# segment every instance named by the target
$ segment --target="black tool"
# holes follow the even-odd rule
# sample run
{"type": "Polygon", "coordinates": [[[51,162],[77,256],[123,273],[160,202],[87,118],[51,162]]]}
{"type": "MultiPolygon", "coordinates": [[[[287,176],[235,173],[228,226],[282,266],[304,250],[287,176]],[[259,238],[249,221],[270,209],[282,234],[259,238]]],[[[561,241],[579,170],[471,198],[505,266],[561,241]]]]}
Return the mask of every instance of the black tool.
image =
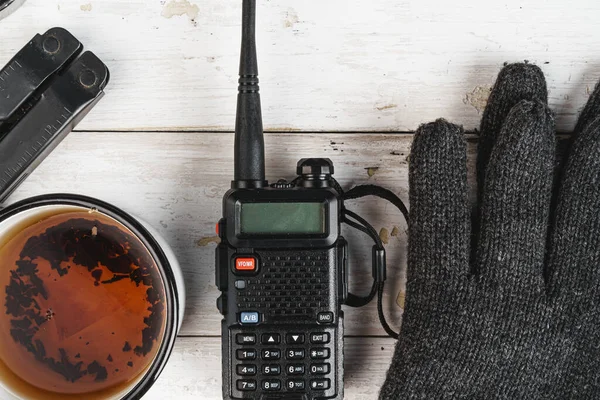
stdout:
{"type": "Polygon", "coordinates": [[[0,203],[4,201],[10,194],[68,134],[87,114],[102,97],[109,78],[108,68],[90,51],[81,54],[83,49],[82,44],[67,31],[61,28],[52,28],[43,35],[37,34],[0,72],[0,203]]]}
{"type": "Polygon", "coordinates": [[[0,19],[1,19],[9,15],[13,12],[24,3],[25,0],[0,0],[0,19]]]}
{"type": "Polygon", "coordinates": [[[358,186],[345,193],[333,177],[334,167],[330,159],[316,158],[301,159],[297,165],[297,178],[290,182],[281,180],[269,186],[265,178],[264,147],[255,38],[255,0],[243,0],[242,44],[237,117],[235,132],[235,167],[232,188],[224,195],[223,216],[216,227],[221,241],[216,250],[216,285],[222,292],[216,305],[224,317],[222,325],[223,395],[224,399],[290,400],[343,399],[343,304],[355,307],[366,305],[378,294],[378,312],[381,323],[390,336],[396,337],[383,316],[382,299],[386,271],[385,250],[381,240],[372,226],[359,216],[344,207],[344,201],[370,195],[378,196],[393,203],[407,217],[408,211],[400,199],[390,191],[374,185],[358,186]],[[348,293],[347,242],[341,235],[342,222],[370,236],[375,242],[372,252],[374,282],[370,294],[364,297],[348,293]]]}

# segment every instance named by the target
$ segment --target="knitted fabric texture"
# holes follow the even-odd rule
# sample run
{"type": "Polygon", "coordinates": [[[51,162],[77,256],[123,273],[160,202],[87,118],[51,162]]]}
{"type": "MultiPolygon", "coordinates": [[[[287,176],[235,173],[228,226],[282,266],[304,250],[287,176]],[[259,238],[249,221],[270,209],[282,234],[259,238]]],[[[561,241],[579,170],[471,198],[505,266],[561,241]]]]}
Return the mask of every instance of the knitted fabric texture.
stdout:
{"type": "Polygon", "coordinates": [[[467,182],[466,142],[460,127],[441,120],[420,127],[413,142],[410,169],[410,196],[409,247],[405,313],[393,360],[380,394],[380,399],[600,399],[600,186],[600,87],[596,88],[580,117],[569,153],[559,179],[555,180],[555,141],[554,118],[548,107],[545,79],[539,67],[527,64],[512,64],[502,70],[493,89],[482,120],[477,162],[478,190],[477,212],[471,214],[467,182]]]}

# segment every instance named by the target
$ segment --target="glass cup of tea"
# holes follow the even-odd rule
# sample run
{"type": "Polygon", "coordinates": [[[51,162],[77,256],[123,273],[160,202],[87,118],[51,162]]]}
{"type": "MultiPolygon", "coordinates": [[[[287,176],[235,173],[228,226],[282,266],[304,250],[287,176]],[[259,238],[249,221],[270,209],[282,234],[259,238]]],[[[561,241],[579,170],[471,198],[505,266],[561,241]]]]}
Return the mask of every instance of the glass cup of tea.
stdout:
{"type": "Polygon", "coordinates": [[[97,200],[77,195],[44,195],[16,203],[0,211],[0,398],[14,400],[122,400],[139,398],[151,387],[166,364],[182,321],[185,307],[185,292],[182,274],[173,252],[159,234],[147,224],[117,208],[97,200]]]}

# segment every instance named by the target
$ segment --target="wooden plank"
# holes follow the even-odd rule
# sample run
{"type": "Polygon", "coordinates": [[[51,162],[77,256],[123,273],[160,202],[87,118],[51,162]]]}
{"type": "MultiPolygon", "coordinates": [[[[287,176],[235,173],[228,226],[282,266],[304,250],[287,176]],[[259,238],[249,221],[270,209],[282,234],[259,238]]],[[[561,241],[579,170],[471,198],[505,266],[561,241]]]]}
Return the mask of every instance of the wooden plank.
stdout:
{"type": "MultiPolygon", "coordinates": [[[[260,1],[258,13],[258,38],[265,124],[268,130],[341,131],[412,131],[421,123],[443,116],[463,124],[470,130],[478,126],[487,91],[503,63],[527,59],[542,66],[548,77],[551,103],[558,113],[559,130],[568,130],[573,127],[576,115],[599,76],[597,55],[600,51],[600,2],[574,0],[566,8],[563,0],[506,0],[501,2],[422,0],[377,0],[369,2],[358,0],[330,0],[326,2],[279,0],[270,2],[260,1]]],[[[0,66],[4,63],[36,33],[56,25],[66,27],[110,66],[112,79],[106,97],[79,127],[86,130],[233,130],[240,31],[241,1],[195,0],[27,0],[22,9],[0,23],[0,66]]]]}
{"type": "MultiPolygon", "coordinates": [[[[10,202],[37,194],[56,192],[75,192],[105,200],[139,216],[157,228],[174,249],[183,267],[187,286],[187,312],[182,331],[184,335],[220,335],[220,316],[214,303],[219,293],[214,284],[215,223],[221,216],[221,198],[229,187],[233,172],[233,135],[208,133],[103,133],[81,132],[71,134],[22,185],[11,197],[10,202]]],[[[293,178],[297,160],[303,157],[330,157],[335,165],[335,176],[344,188],[367,183],[379,184],[395,192],[408,203],[408,157],[412,135],[382,134],[266,134],[267,177],[272,181],[282,177],[293,178]]],[[[406,226],[399,213],[391,205],[379,200],[368,199],[349,203],[349,207],[368,219],[378,231],[385,229],[388,233],[388,280],[385,296],[386,309],[391,325],[398,328],[402,310],[398,303],[403,296],[406,243],[406,226]]],[[[346,229],[344,233],[350,239],[350,278],[352,291],[367,294],[371,283],[371,241],[346,229]]],[[[379,323],[374,302],[363,309],[346,309],[346,331],[348,335],[386,335],[379,323]]],[[[470,146],[470,158],[473,165],[473,146],[470,146]]]]}
{"type": "MultiPolygon", "coordinates": [[[[179,338],[171,358],[164,371],[156,383],[144,398],[150,400],[179,400],[192,399],[215,400],[221,399],[221,349],[220,338],[179,338]]],[[[393,353],[395,341],[387,338],[347,338],[345,342],[345,400],[365,400],[376,399],[380,388],[385,378],[393,353]]]]}

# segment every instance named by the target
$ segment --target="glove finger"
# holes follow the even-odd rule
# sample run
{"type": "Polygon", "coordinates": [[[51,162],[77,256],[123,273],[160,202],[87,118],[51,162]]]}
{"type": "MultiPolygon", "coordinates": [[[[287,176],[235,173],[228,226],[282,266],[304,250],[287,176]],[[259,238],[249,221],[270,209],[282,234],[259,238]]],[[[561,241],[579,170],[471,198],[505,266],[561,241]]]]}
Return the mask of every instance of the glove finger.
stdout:
{"type": "Polygon", "coordinates": [[[547,105],[548,95],[544,74],[538,66],[522,63],[506,65],[499,74],[491,93],[481,122],[477,164],[478,184],[478,190],[480,202],[484,183],[485,172],[494,146],[497,141],[503,125],[511,109],[518,103],[523,100],[538,101],[547,105]]]}
{"type": "Polygon", "coordinates": [[[548,276],[550,294],[557,296],[563,294],[572,301],[579,296],[589,296],[590,292],[600,291],[600,215],[600,116],[585,127],[575,140],[570,150],[559,190],[554,224],[550,240],[550,252],[548,276]]]}
{"type": "Polygon", "coordinates": [[[409,248],[409,268],[407,274],[407,287],[417,279],[442,283],[468,273],[470,222],[468,203],[466,145],[461,127],[440,119],[435,122],[423,125],[419,128],[415,136],[411,152],[409,177],[410,189],[409,248]]]}
{"type": "Polygon", "coordinates": [[[543,272],[553,177],[555,140],[553,115],[546,105],[539,102],[521,101],[512,109],[505,122],[492,152],[485,176],[481,213],[480,229],[477,247],[476,268],[483,278],[496,285],[510,287],[530,287],[535,284],[538,289],[543,289],[543,272]]]}
{"type": "Polygon", "coordinates": [[[575,131],[577,133],[581,133],[585,129],[587,125],[594,121],[600,114],[600,81],[596,86],[586,105],[581,113],[576,126],[575,131]]]}

